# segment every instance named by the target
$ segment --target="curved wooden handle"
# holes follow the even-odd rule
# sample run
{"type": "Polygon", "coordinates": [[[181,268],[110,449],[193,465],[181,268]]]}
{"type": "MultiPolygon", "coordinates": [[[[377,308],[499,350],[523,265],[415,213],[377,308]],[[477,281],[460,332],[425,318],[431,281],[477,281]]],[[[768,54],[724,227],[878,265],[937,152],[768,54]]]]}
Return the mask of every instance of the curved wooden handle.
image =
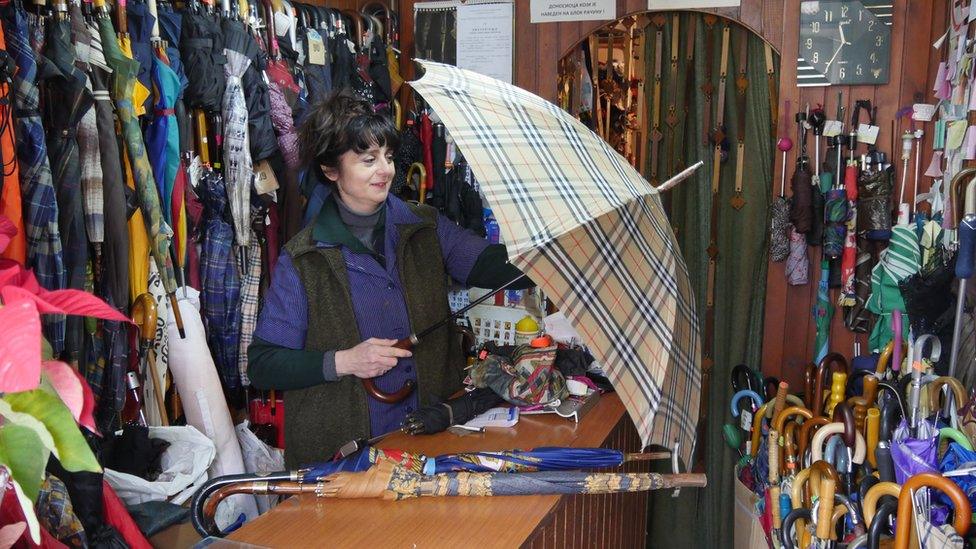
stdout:
{"type": "Polygon", "coordinates": [[[836,482],[831,478],[826,478],[821,480],[819,506],[816,522],[816,537],[822,540],[827,540],[831,538],[831,519],[833,514],[834,502],[834,497],[836,489],[836,482]]]}
{"type": "Polygon", "coordinates": [[[813,418],[813,413],[809,410],[803,407],[796,406],[792,406],[781,410],[775,415],[772,425],[775,430],[782,432],[788,419],[795,415],[801,416],[808,420],[813,418]]]}
{"type": "Polygon", "coordinates": [[[149,293],[143,293],[136,298],[132,306],[131,311],[133,323],[140,327],[139,337],[142,342],[146,342],[155,340],[158,314],[155,298],[149,293]]]}
{"type": "Polygon", "coordinates": [[[922,473],[909,478],[902,487],[898,499],[898,512],[896,524],[895,549],[908,549],[912,520],[910,520],[912,509],[911,495],[912,491],[924,486],[936,488],[942,491],[953,502],[953,525],[958,535],[965,536],[970,525],[972,510],[971,505],[965,494],[957,484],[941,475],[930,473],[922,473]]]}
{"type": "Polygon", "coordinates": [[[362,379],[362,384],[368,395],[378,401],[388,404],[394,404],[402,401],[408,397],[413,391],[416,385],[413,380],[408,380],[398,391],[391,393],[385,393],[378,388],[372,379],[362,379]]]}
{"type": "Polygon", "coordinates": [[[842,435],[844,442],[848,447],[853,448],[856,443],[856,433],[857,435],[855,420],[853,412],[848,404],[843,402],[835,406],[832,416],[832,422],[841,422],[844,426],[844,430],[842,435]]]}
{"type": "Polygon", "coordinates": [[[883,482],[875,483],[867,492],[862,503],[865,525],[870,526],[874,519],[880,498],[886,495],[892,496],[897,498],[900,493],[901,487],[897,484],[893,482],[883,482]]]}

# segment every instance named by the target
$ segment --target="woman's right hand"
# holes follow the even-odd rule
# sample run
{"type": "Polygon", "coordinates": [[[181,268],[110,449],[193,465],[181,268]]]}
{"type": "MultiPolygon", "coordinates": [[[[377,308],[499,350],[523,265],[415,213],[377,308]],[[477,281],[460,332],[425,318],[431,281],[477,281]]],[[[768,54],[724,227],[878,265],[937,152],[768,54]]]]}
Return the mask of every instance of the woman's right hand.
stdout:
{"type": "Polygon", "coordinates": [[[412,356],[411,351],[393,347],[397,340],[393,339],[370,338],[349,349],[337,351],[335,355],[336,372],[337,376],[350,375],[365,379],[380,376],[396,366],[398,358],[404,358],[412,356]]]}

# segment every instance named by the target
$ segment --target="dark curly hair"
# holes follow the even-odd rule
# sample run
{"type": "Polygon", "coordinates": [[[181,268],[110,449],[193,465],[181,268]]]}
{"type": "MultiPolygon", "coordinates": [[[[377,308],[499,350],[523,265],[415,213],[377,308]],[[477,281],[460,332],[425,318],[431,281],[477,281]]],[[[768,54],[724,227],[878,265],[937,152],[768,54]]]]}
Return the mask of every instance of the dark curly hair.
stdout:
{"type": "Polygon", "coordinates": [[[340,155],[351,150],[361,154],[375,146],[386,147],[394,152],[399,146],[400,138],[392,120],[388,115],[376,113],[370,104],[346,90],[339,90],[331,93],[323,100],[314,105],[299,128],[298,139],[303,162],[310,167],[326,166],[337,169],[340,155]]]}

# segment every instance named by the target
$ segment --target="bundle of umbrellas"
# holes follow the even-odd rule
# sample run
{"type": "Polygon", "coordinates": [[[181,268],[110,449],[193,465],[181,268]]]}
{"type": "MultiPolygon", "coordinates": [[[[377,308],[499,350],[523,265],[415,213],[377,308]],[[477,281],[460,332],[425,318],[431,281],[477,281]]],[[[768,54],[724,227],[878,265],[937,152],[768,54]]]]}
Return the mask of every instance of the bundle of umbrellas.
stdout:
{"type": "Polygon", "coordinates": [[[660,454],[628,453],[602,448],[539,448],[527,451],[478,452],[446,455],[430,458],[397,450],[365,448],[340,460],[316,464],[300,470],[256,475],[231,475],[212,479],[195,494],[191,507],[193,525],[202,536],[221,536],[213,521],[217,506],[223,499],[235,494],[313,494],[322,498],[373,498],[400,500],[418,497],[601,494],[644,491],[681,487],[704,487],[706,482],[704,474],[674,474],[606,472],[585,472],[574,470],[618,467],[628,462],[662,458],[660,454]]]}
{"type": "MultiPolygon", "coordinates": [[[[941,347],[934,336],[919,337],[907,359],[912,368],[894,369],[904,350],[892,340],[879,356],[874,369],[851,371],[845,357],[829,352],[819,364],[808,364],[802,395],[791,395],[785,381],[771,400],[748,388],[741,388],[732,399],[733,415],[748,413],[753,421],[741,423],[750,440],[736,470],[739,480],[760,496],[756,510],[772,546],[793,547],[876,547],[885,536],[894,535],[895,548],[916,547],[921,539],[926,547],[962,547],[976,503],[976,484],[973,480],[973,439],[963,430],[962,419],[969,399],[963,386],[955,377],[934,375],[932,365],[938,361],[941,347]]],[[[739,450],[740,434],[729,432],[725,439],[739,450]]]]}

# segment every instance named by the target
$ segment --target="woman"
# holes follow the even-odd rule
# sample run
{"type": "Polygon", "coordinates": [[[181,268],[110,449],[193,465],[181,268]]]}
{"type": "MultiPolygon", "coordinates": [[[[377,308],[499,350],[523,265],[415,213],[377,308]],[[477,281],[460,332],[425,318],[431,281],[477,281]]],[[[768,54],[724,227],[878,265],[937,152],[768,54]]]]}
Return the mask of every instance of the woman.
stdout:
{"type": "MultiPolygon", "coordinates": [[[[388,193],[395,172],[393,156],[400,139],[390,119],[374,113],[370,105],[347,93],[335,94],[311,110],[299,133],[300,146],[310,170],[318,168],[331,190],[315,220],[286,244],[275,268],[248,354],[250,380],[256,388],[285,390],[286,463],[290,467],[330,458],[342,443],[398,430],[407,413],[445,399],[461,387],[464,360],[449,325],[433,333],[410,351],[391,346],[398,340],[429,326],[449,315],[447,276],[465,285],[494,289],[515,278],[520,272],[507,263],[505,246],[491,245],[473,233],[461,229],[429,207],[408,204],[388,193]],[[372,378],[379,390],[392,394],[412,379],[418,387],[403,401],[388,405],[367,395],[360,380],[372,378]]],[[[529,287],[532,282],[525,280],[512,288],[529,287]]]]}

